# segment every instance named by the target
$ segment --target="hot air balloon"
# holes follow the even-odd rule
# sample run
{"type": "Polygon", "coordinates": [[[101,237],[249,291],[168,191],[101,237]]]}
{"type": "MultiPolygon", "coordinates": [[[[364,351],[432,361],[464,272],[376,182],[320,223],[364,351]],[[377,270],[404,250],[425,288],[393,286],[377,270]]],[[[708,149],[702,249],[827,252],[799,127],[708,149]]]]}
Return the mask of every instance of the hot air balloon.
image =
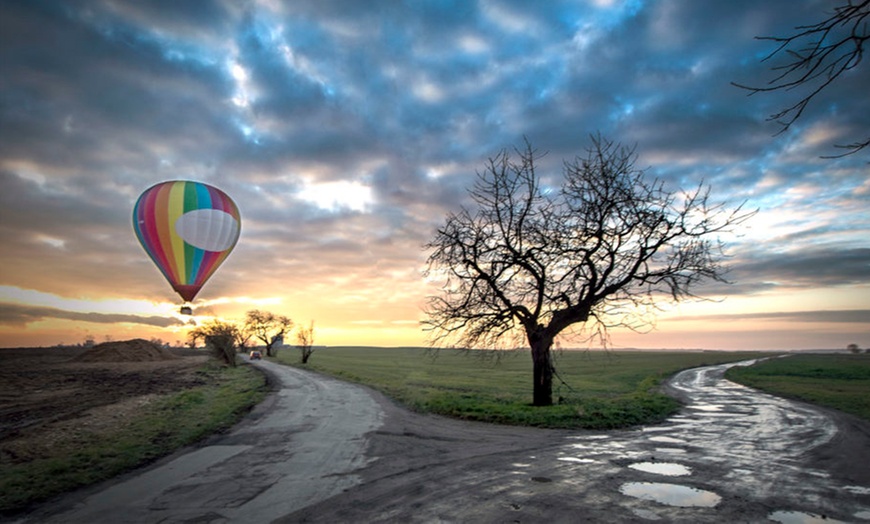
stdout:
{"type": "MultiPolygon", "coordinates": [[[[240,215],[237,207],[230,197],[220,190],[204,183],[191,181],[167,181],[155,185],[143,192],[137,201],[133,213],[133,225],[140,243],[174,289],[185,302],[191,302],[205,283],[228,256],[237,242],[240,232],[240,215]]],[[[182,313],[191,314],[189,306],[183,306],[182,313]]]]}

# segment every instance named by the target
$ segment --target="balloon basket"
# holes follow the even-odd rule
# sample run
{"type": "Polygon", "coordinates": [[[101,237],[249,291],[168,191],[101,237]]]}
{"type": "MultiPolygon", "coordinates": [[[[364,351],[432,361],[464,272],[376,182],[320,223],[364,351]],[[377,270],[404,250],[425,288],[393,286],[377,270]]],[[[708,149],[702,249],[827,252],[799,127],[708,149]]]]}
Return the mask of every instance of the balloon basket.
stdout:
{"type": "Polygon", "coordinates": [[[193,313],[193,309],[189,306],[185,305],[180,308],[180,313],[183,315],[192,315],[193,313]]]}

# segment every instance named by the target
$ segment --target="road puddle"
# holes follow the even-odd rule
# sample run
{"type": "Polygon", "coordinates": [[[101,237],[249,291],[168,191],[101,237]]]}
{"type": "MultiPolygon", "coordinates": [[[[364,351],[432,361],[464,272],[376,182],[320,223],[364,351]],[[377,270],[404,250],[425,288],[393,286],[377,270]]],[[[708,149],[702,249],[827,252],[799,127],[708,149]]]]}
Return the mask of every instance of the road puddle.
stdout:
{"type": "Polygon", "coordinates": [[[684,454],[687,452],[685,449],[679,448],[660,447],[654,449],[658,453],[684,454]]]}
{"type": "Polygon", "coordinates": [[[628,496],[672,506],[683,507],[714,507],[721,501],[721,497],[715,493],[708,491],[681,485],[664,483],[636,482],[624,483],[620,488],[620,492],[628,496]]]}
{"type": "Polygon", "coordinates": [[[717,404],[699,403],[691,404],[688,408],[707,412],[720,412],[723,406],[717,404]]]}
{"type": "Polygon", "coordinates": [[[769,520],[783,524],[847,524],[842,521],[829,518],[826,516],[794,511],[775,511],[768,516],[769,520]]]}
{"type": "Polygon", "coordinates": [[[641,462],[632,464],[627,467],[640,471],[667,476],[682,476],[691,475],[691,469],[688,467],[681,464],[668,462],[641,462]]]}
{"type": "Polygon", "coordinates": [[[653,442],[665,443],[670,444],[687,444],[687,441],[677,438],[666,436],[654,436],[647,439],[653,442]]]}

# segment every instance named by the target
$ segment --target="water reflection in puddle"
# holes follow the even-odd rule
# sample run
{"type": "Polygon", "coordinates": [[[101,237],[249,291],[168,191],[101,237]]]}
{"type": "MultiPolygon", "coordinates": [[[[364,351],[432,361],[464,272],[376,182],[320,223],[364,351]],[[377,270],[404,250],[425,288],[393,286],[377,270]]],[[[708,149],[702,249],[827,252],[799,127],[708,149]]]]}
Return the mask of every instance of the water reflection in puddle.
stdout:
{"type": "Polygon", "coordinates": [[[722,500],[720,496],[712,492],[675,484],[640,482],[632,482],[621,485],[620,492],[625,495],[672,506],[685,507],[714,507],[722,500]]]}
{"type": "Polygon", "coordinates": [[[685,444],[688,443],[684,440],[672,437],[664,436],[652,436],[648,440],[655,442],[674,444],[685,444]]]}
{"type": "Polygon", "coordinates": [[[845,524],[844,522],[823,516],[794,511],[777,511],[770,514],[768,519],[783,524],[845,524]]]}
{"type": "Polygon", "coordinates": [[[680,448],[658,447],[660,448],[655,448],[656,453],[665,453],[682,454],[686,453],[686,450],[681,448],[680,448]]]}
{"type": "Polygon", "coordinates": [[[713,404],[709,404],[699,403],[697,404],[693,404],[689,406],[689,408],[708,412],[717,412],[721,411],[722,407],[721,405],[713,404]]]}
{"type": "Polygon", "coordinates": [[[668,476],[682,476],[691,475],[691,469],[688,467],[677,463],[663,462],[641,462],[628,465],[629,468],[650,473],[668,476]]]}
{"type": "Polygon", "coordinates": [[[556,460],[575,463],[592,463],[597,462],[593,459],[584,458],[570,457],[558,457],[558,459],[556,460]]]}

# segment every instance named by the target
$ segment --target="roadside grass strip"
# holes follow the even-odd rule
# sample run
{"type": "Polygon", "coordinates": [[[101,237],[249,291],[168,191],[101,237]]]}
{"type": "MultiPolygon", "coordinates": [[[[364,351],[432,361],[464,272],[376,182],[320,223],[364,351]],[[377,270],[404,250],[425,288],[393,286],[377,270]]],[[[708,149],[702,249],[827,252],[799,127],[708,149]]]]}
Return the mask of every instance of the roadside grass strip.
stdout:
{"type": "Polygon", "coordinates": [[[870,421],[870,354],[817,354],[797,354],[782,358],[765,360],[751,366],[731,368],[726,373],[726,377],[730,380],[777,395],[801,400],[836,409],[870,421]]]}
{"type": "Polygon", "coordinates": [[[203,375],[204,385],[160,397],[132,415],[120,426],[81,431],[59,442],[38,457],[21,462],[4,459],[0,473],[0,514],[6,514],[67,491],[114,477],[120,473],[145,464],[214,433],[231,427],[267,394],[265,376],[248,365],[226,369],[209,362],[198,373],[203,375]]]}

